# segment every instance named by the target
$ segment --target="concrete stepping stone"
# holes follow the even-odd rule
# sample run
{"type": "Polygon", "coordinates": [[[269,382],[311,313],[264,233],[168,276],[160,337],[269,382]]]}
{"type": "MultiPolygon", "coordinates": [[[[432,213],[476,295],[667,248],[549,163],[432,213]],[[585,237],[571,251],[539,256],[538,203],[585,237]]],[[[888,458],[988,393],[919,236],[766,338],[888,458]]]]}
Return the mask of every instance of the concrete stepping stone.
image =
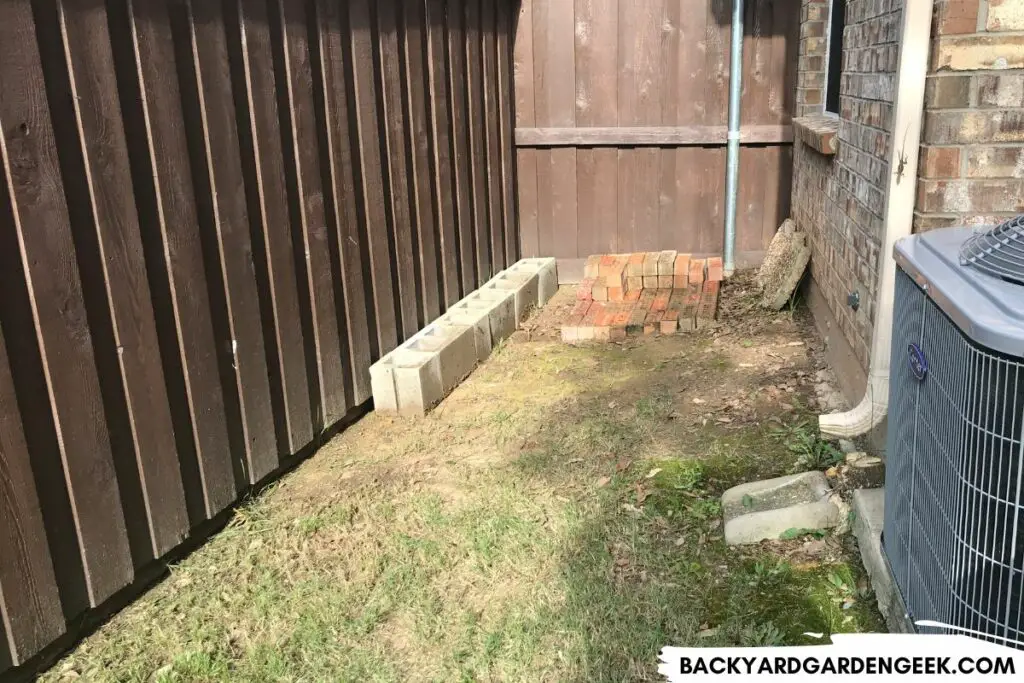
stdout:
{"type": "Polygon", "coordinates": [[[730,545],[750,544],[770,539],[777,539],[788,530],[817,530],[835,527],[840,523],[841,514],[838,506],[831,502],[831,490],[823,473],[814,471],[739,485],[725,492],[722,497],[725,541],[730,545]]]}

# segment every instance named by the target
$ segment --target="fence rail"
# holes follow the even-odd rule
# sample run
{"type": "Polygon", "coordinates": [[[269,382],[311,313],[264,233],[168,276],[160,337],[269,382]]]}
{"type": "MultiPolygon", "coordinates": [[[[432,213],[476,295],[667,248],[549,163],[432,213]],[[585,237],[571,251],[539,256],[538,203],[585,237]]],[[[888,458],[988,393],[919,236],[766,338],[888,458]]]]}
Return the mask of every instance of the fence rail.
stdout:
{"type": "Polygon", "coordinates": [[[0,672],[25,662],[129,584],[250,489],[311,450],[323,434],[370,398],[368,365],[519,255],[515,212],[511,46],[516,3],[478,0],[0,0],[0,473],[0,672]]]}
{"type": "MultiPolygon", "coordinates": [[[[523,255],[557,256],[563,265],[595,254],[669,249],[706,254],[723,249],[731,7],[729,0],[522,0],[515,47],[516,138],[523,255]]],[[[801,6],[799,0],[749,0],[745,5],[741,146],[737,226],[737,253],[742,262],[759,261],[781,221],[788,215],[792,143],[791,120],[795,100],[801,6]]]]}

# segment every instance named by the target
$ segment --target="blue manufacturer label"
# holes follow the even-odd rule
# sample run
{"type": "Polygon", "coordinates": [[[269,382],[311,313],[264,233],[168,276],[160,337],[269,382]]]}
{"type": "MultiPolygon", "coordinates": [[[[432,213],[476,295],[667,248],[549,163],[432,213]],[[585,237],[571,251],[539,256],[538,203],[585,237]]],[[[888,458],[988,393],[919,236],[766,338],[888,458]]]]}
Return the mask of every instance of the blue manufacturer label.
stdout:
{"type": "Polygon", "coordinates": [[[918,345],[911,343],[908,347],[908,359],[911,370],[918,381],[923,381],[926,377],[928,373],[928,363],[924,353],[918,345]]]}

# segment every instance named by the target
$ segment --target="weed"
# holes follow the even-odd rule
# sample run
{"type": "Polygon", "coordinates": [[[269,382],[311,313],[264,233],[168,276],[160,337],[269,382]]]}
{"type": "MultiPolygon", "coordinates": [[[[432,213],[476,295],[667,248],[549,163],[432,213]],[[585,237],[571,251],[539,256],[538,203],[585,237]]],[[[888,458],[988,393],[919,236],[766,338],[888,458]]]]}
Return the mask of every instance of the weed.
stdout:
{"type": "Polygon", "coordinates": [[[832,444],[822,439],[816,430],[812,429],[806,421],[800,421],[787,425],[776,426],[772,428],[772,434],[777,441],[785,445],[789,452],[797,457],[792,468],[792,472],[801,472],[811,470],[823,470],[842,462],[843,454],[832,444]]]}

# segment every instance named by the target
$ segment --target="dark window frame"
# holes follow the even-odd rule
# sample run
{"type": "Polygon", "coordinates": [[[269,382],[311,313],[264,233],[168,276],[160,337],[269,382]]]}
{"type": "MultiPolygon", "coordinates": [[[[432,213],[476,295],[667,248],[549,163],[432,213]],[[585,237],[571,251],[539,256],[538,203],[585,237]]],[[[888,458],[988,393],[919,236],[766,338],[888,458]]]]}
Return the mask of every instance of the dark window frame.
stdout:
{"type": "Polygon", "coordinates": [[[823,108],[826,113],[838,115],[840,107],[839,99],[842,68],[843,42],[843,34],[845,27],[846,0],[831,0],[828,23],[826,27],[827,33],[825,76],[823,99],[823,108]]]}

